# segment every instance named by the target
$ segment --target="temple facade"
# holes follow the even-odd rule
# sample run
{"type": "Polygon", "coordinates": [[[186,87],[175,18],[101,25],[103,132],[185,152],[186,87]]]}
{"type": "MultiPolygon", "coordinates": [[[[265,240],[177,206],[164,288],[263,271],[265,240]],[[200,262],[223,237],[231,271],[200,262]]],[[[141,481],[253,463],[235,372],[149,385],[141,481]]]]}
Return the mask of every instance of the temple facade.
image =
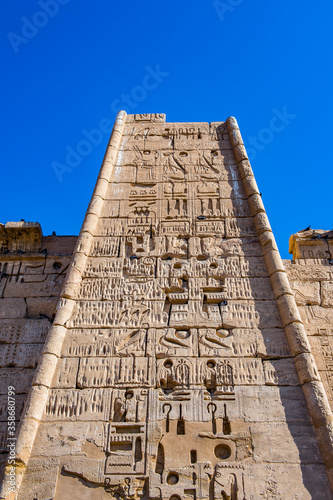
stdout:
{"type": "Polygon", "coordinates": [[[128,114],[119,112],[89,206],[79,236],[43,236],[39,223],[14,222],[0,225],[0,404],[3,480],[0,498],[8,500],[105,500],[110,499],[177,500],[333,500],[333,231],[305,229],[290,237],[291,260],[281,260],[235,118],[216,123],[166,123],[164,114],[128,114]]]}

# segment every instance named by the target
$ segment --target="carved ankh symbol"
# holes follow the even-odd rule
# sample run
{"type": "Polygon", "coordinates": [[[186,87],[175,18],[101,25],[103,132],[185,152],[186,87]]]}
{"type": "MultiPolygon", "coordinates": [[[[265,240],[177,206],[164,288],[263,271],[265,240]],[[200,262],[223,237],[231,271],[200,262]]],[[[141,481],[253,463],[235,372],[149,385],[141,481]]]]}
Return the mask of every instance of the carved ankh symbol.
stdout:
{"type": "Polygon", "coordinates": [[[207,407],[208,412],[211,413],[212,413],[212,430],[213,434],[216,434],[217,429],[216,428],[216,424],[215,413],[217,408],[215,403],[209,403],[207,407]],[[209,409],[212,408],[212,410],[209,409]]]}

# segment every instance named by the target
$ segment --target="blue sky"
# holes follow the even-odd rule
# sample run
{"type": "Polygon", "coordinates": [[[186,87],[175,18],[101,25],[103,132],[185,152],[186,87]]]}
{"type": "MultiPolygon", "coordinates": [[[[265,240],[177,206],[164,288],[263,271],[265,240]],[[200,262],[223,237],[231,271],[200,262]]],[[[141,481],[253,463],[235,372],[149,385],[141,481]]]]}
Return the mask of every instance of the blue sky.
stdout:
{"type": "Polygon", "coordinates": [[[0,3],[0,47],[3,71],[0,85],[2,100],[0,221],[17,220],[40,221],[44,234],[78,234],[95,182],[109,137],[109,128],[121,106],[132,113],[166,112],[167,121],[222,121],[232,114],[237,118],[272,227],[283,258],[288,258],[288,239],[291,234],[306,227],[329,229],[333,227],[332,206],[332,159],[329,151],[332,134],[332,41],[333,5],[332,1],[276,0],[262,2],[251,0],[170,0],[166,1],[56,0],[12,0],[0,3]],[[102,127],[103,131],[94,136],[95,145],[86,150],[79,145],[91,130],[102,127]],[[66,154],[79,149],[81,155],[71,158],[71,167],[57,175],[53,165],[66,165],[66,154]],[[147,78],[147,74],[155,74],[155,80],[147,78]]]}

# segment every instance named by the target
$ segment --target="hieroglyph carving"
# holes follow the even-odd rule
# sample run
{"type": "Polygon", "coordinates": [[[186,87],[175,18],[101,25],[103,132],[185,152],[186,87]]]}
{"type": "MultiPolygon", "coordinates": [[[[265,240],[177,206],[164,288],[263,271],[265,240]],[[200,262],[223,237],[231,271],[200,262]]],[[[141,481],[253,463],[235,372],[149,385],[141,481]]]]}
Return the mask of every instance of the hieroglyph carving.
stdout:
{"type": "MultiPolygon", "coordinates": [[[[61,302],[66,331],[31,457],[57,456],[59,460],[55,500],[85,497],[87,486],[97,498],[168,500],[235,500],[331,498],[322,463],[318,457],[304,404],[294,404],[303,398],[270,281],[244,183],[225,123],[167,124],[162,114],[136,114],[127,117],[122,134],[110,144],[117,154],[107,152],[105,172],[112,162],[114,169],[109,183],[101,175],[97,198],[102,207],[88,219],[84,235],[90,243],[85,246],[81,277],[76,286],[71,309],[61,302]],[[269,436],[273,444],[277,432],[281,443],[288,443],[288,452],[283,454],[280,449],[285,444],[271,445],[267,458],[265,442],[269,436]],[[302,418],[308,426],[309,435],[297,429],[302,418]],[[301,461],[310,468],[301,471],[301,461]],[[263,421],[268,432],[260,432],[263,421]],[[305,487],[302,476],[309,478],[305,487]],[[310,496],[316,490],[320,496],[310,496]]],[[[47,500],[41,489],[32,494],[26,482],[23,499],[47,500]]]]}

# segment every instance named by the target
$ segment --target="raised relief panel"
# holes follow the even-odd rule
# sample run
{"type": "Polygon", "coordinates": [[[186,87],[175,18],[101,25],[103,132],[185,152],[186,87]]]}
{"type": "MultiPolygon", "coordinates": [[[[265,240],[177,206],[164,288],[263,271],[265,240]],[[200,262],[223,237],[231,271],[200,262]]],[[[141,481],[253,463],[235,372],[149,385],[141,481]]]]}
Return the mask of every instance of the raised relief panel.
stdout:
{"type": "Polygon", "coordinates": [[[117,278],[87,278],[81,281],[78,297],[80,299],[84,299],[88,297],[92,300],[113,300],[117,301],[121,299],[121,291],[123,287],[124,278],[117,278]]]}
{"type": "Polygon", "coordinates": [[[161,235],[166,235],[164,236],[173,235],[179,237],[183,236],[185,237],[190,235],[190,223],[186,221],[177,221],[173,222],[162,222],[160,232],[161,230],[161,235]]]}
{"type": "Polygon", "coordinates": [[[147,348],[147,328],[129,329],[124,328],[122,329],[89,329],[69,330],[64,343],[63,350],[63,356],[70,357],[82,357],[125,356],[132,354],[135,356],[145,356],[147,348]]]}
{"type": "Polygon", "coordinates": [[[121,276],[123,267],[123,259],[111,258],[106,259],[96,257],[98,258],[88,258],[87,264],[84,273],[84,277],[89,277],[93,278],[98,277],[117,277],[121,276]]]}
{"type": "Polygon", "coordinates": [[[157,383],[166,393],[183,394],[195,386],[200,385],[210,391],[214,397],[234,394],[234,385],[260,385],[264,383],[264,377],[262,365],[262,361],[258,359],[236,358],[203,359],[187,358],[171,358],[157,361],[157,383]]]}
{"type": "Polygon", "coordinates": [[[311,305],[309,306],[299,306],[298,310],[299,309],[302,320],[305,324],[308,335],[313,335],[320,334],[321,331],[331,331],[333,322],[333,310],[329,308],[325,308],[317,305],[311,305]]]}
{"type": "Polygon", "coordinates": [[[333,281],[333,267],[329,263],[327,259],[299,259],[295,261],[284,260],[284,265],[289,279],[291,283],[294,281],[311,281],[309,282],[318,281],[333,281]]]}
{"type": "Polygon", "coordinates": [[[110,420],[113,422],[144,422],[146,419],[146,415],[148,407],[148,389],[136,388],[129,388],[125,389],[112,389],[112,396],[110,420]]]}
{"type": "Polygon", "coordinates": [[[224,200],[220,200],[221,214],[222,217],[250,217],[251,213],[248,204],[246,200],[237,199],[231,200],[230,199],[226,200],[222,199],[224,200]]]}
{"type": "Polygon", "coordinates": [[[158,196],[158,190],[154,183],[152,186],[147,185],[147,182],[143,182],[144,186],[136,185],[131,187],[128,194],[128,213],[129,219],[138,207],[142,208],[143,206],[148,205],[149,210],[152,211],[151,205],[152,207],[158,196]]]}
{"type": "MultiPolygon", "coordinates": [[[[140,166],[144,166],[144,162],[149,166],[159,167],[161,160],[161,156],[160,151],[157,147],[159,143],[154,143],[150,140],[148,145],[147,137],[150,137],[150,129],[146,127],[144,128],[138,127],[134,133],[129,142],[124,144],[124,148],[120,151],[119,156],[121,156],[120,161],[122,161],[120,168],[122,168],[127,173],[131,175],[123,179],[122,184],[129,183],[133,185],[140,184],[137,173],[140,166]]],[[[153,182],[149,182],[144,185],[147,187],[151,186],[162,180],[158,178],[153,182]]],[[[156,172],[155,167],[152,172],[155,178],[156,172]]],[[[109,195],[107,199],[112,199],[109,195]]],[[[148,167],[148,175],[150,170],[148,167]]],[[[144,168],[142,172],[143,174],[145,169],[144,168]]]]}
{"type": "MultiPolygon", "coordinates": [[[[125,278],[142,277],[140,278],[153,278],[155,275],[155,270],[156,262],[154,258],[148,257],[150,258],[134,259],[128,258],[124,259],[123,264],[123,271],[125,278]]],[[[150,279],[145,286],[149,286],[147,287],[150,288],[154,286],[153,282],[150,279]]],[[[142,280],[138,280],[139,284],[142,280]]]]}
{"type": "Polygon", "coordinates": [[[198,355],[198,337],[196,329],[178,330],[174,328],[167,328],[163,329],[149,329],[148,334],[147,354],[151,356],[156,356],[156,358],[174,357],[181,356],[188,356],[193,357],[198,355]]]}
{"type": "Polygon", "coordinates": [[[139,258],[146,257],[152,254],[151,250],[152,246],[152,240],[150,235],[146,234],[142,236],[134,236],[126,237],[125,244],[125,254],[126,258],[138,259],[139,258]]]}
{"type": "Polygon", "coordinates": [[[155,218],[154,214],[149,214],[149,210],[146,206],[136,210],[129,219],[124,218],[114,219],[100,219],[97,231],[97,236],[142,236],[146,234],[150,234],[154,223],[155,223],[155,218]]]}
{"type": "Polygon", "coordinates": [[[188,240],[186,237],[182,238],[178,236],[173,235],[171,236],[157,236],[153,238],[154,247],[150,254],[152,256],[160,257],[162,259],[169,259],[177,257],[180,258],[186,258],[188,254],[188,240]]]}
{"type": "Polygon", "coordinates": [[[154,113],[150,113],[152,114],[140,114],[128,115],[128,117],[134,116],[133,117],[135,122],[147,121],[154,122],[165,122],[166,116],[167,115],[163,114],[159,113],[160,114],[154,113]]]}
{"type": "MultiPolygon", "coordinates": [[[[211,122],[209,125],[209,134],[212,140],[220,142],[225,141],[229,141],[230,142],[229,134],[228,134],[225,122],[211,122]]],[[[231,145],[230,145],[230,149],[231,149],[231,145]]]]}
{"type": "Polygon", "coordinates": [[[245,257],[240,259],[241,269],[241,275],[245,277],[268,277],[268,272],[266,267],[265,262],[263,257],[245,257]]]}
{"type": "MultiPolygon", "coordinates": [[[[75,312],[68,324],[69,328],[86,327],[115,327],[119,326],[127,328],[138,328],[143,323],[149,324],[156,327],[162,327],[166,326],[168,319],[168,315],[164,311],[164,300],[159,301],[157,300],[151,301],[142,294],[140,290],[135,293],[127,297],[122,301],[118,302],[106,301],[82,301],[77,303],[75,312]]],[[[152,292],[154,288],[150,287],[152,292]]]]}
{"type": "Polygon", "coordinates": [[[189,249],[188,258],[196,257],[202,260],[209,258],[218,259],[219,265],[223,265],[229,271],[226,271],[226,275],[235,276],[241,276],[240,265],[238,255],[242,255],[241,247],[238,240],[233,239],[227,240],[223,239],[223,234],[217,235],[211,233],[211,236],[201,233],[207,230],[208,234],[210,233],[210,229],[217,228],[222,228],[225,224],[220,221],[207,221],[207,223],[200,228],[200,236],[189,238],[189,249]]]}
{"type": "Polygon", "coordinates": [[[107,447],[107,457],[105,465],[105,474],[141,474],[145,473],[146,445],[146,428],[145,424],[130,424],[123,423],[111,425],[110,423],[107,447]]]}
{"type": "MultiPolygon", "coordinates": [[[[212,202],[213,199],[219,198],[219,183],[215,180],[210,180],[210,177],[204,176],[203,180],[196,182],[195,189],[195,198],[208,201],[205,205],[208,211],[208,202],[212,202]]],[[[207,212],[202,215],[215,215],[211,212],[207,212]]],[[[220,215],[217,212],[216,215],[220,215]]]]}
{"type": "Polygon", "coordinates": [[[165,219],[179,219],[187,218],[189,214],[189,203],[187,199],[176,195],[171,197],[165,197],[163,201],[163,209],[162,209],[165,219]]]}
{"type": "Polygon", "coordinates": [[[96,236],[101,236],[105,237],[114,236],[123,236],[127,234],[127,219],[123,218],[111,219],[106,218],[104,219],[100,219],[98,223],[98,227],[96,232],[96,236]]]}
{"type": "MultiPolygon", "coordinates": [[[[133,149],[135,156],[133,162],[136,168],[136,173],[135,184],[139,187],[140,184],[145,186],[154,185],[159,181],[159,170],[158,166],[160,162],[160,153],[157,151],[152,151],[148,149],[142,151],[136,144],[133,149]]],[[[133,196],[133,191],[137,191],[137,189],[133,189],[130,194],[130,200],[133,196]]],[[[143,198],[144,200],[147,194],[143,193],[143,198]]]]}
{"type": "MultiPolygon", "coordinates": [[[[87,256],[73,309],[68,313],[63,343],[27,470],[37,487],[26,482],[18,500],[83,498],[90,495],[100,498],[167,500],[285,500],[331,498],[323,464],[316,445],[307,407],[287,341],[240,175],[250,171],[245,162],[238,166],[231,142],[239,142],[238,132],[229,134],[225,123],[165,123],[165,114],[128,114],[122,139],[118,119],[115,137],[122,145],[111,150],[114,157],[109,184],[104,175],[97,187],[101,212],[93,200],[89,210],[100,214],[88,217],[91,244],[82,235],[77,248],[87,256]]],[[[18,321],[0,319],[0,363],[7,368],[0,378],[0,421],[6,419],[7,387],[14,379],[19,414],[35,370],[20,368],[25,364],[35,367],[50,321],[26,319],[25,295],[30,287],[44,295],[59,291],[69,261],[59,261],[40,255],[26,263],[24,256],[12,263],[11,257],[0,263],[0,294],[13,302],[2,305],[1,314],[23,315],[18,321]],[[25,297],[10,295],[20,289],[25,297]],[[45,276],[44,265],[51,271],[45,276]]],[[[331,297],[333,272],[326,263],[312,259],[313,276],[303,262],[285,266],[295,282],[294,291],[303,318],[312,335],[311,344],[320,372],[301,373],[304,380],[321,378],[333,402],[331,297]]],[[[59,311],[69,300],[60,299],[59,311]]]]}
{"type": "Polygon", "coordinates": [[[214,193],[219,194],[218,185],[215,179],[223,179],[224,175],[220,175],[220,171],[218,167],[214,165],[214,154],[211,152],[202,151],[201,153],[200,150],[194,159],[194,170],[197,179],[201,179],[201,183],[197,184],[197,189],[198,195],[201,193],[214,193]],[[207,181],[211,180],[211,182],[207,181]]]}
{"type": "Polygon", "coordinates": [[[244,480],[245,472],[243,465],[229,464],[224,464],[220,463],[216,465],[214,480],[214,500],[220,500],[231,499],[229,500],[245,499],[245,485],[249,482],[244,480]]]}
{"type": "Polygon", "coordinates": [[[269,278],[231,278],[227,277],[225,281],[226,299],[257,299],[266,300],[264,299],[274,300],[274,296],[269,278]]]}
{"type": "Polygon", "coordinates": [[[182,153],[168,152],[163,152],[161,160],[162,162],[162,170],[163,180],[166,181],[163,186],[163,193],[165,197],[169,197],[170,195],[174,196],[178,194],[188,197],[187,188],[185,181],[186,176],[186,172],[185,163],[189,156],[187,152],[182,153]]]}
{"type": "MultiPolygon", "coordinates": [[[[244,257],[245,254],[248,257],[262,257],[262,252],[261,247],[259,243],[256,238],[242,238],[244,239],[236,238],[225,239],[219,235],[215,235],[210,241],[210,249],[209,251],[212,257],[213,256],[226,258],[230,257],[239,256],[244,257]]],[[[209,220],[206,222],[209,224],[209,220]]],[[[240,271],[239,274],[240,277],[240,271]]]]}
{"type": "Polygon", "coordinates": [[[149,358],[129,356],[129,357],[97,358],[81,358],[77,379],[77,385],[79,388],[92,387],[104,387],[135,386],[148,387],[154,384],[154,375],[152,369],[152,363],[149,358]]]}
{"type": "Polygon", "coordinates": [[[311,350],[316,359],[316,363],[319,371],[328,371],[332,370],[333,366],[333,332],[331,328],[329,329],[323,329],[314,336],[309,336],[309,341],[311,346],[311,350]]]}
{"type": "Polygon", "coordinates": [[[225,236],[225,225],[224,221],[215,221],[210,220],[203,222],[199,221],[195,221],[195,230],[194,234],[197,236],[201,237],[214,236],[218,236],[222,238],[225,236]]]}
{"type": "Polygon", "coordinates": [[[230,330],[210,328],[202,328],[198,330],[199,342],[199,349],[200,357],[223,357],[228,356],[235,357],[240,356],[257,357],[262,351],[261,344],[263,344],[262,337],[260,330],[250,329],[234,329],[230,330]]]}

